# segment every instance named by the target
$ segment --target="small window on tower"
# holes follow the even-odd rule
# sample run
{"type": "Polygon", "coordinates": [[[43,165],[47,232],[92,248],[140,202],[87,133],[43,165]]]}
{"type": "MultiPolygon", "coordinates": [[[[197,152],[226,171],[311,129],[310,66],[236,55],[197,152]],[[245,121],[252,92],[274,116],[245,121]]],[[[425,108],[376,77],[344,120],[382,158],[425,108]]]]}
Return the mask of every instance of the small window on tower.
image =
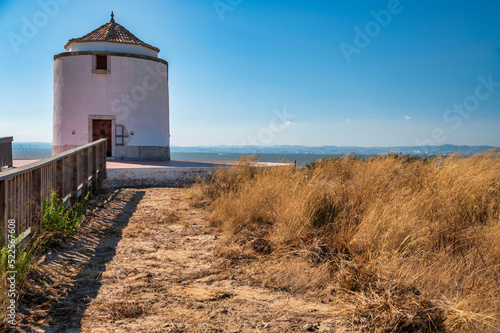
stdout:
{"type": "Polygon", "coordinates": [[[103,55],[96,55],[96,70],[107,70],[107,56],[103,55]]]}

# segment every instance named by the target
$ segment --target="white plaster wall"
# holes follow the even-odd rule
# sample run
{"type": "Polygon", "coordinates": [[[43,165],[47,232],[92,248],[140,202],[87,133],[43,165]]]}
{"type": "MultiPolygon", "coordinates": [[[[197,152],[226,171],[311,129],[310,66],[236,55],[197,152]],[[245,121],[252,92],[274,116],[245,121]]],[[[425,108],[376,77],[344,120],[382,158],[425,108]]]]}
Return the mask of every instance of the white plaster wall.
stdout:
{"type": "Polygon", "coordinates": [[[113,52],[128,53],[158,57],[158,52],[146,47],[139,45],[120,43],[102,42],[72,42],[65,48],[69,52],[92,51],[106,51],[113,52]]]}
{"type": "Polygon", "coordinates": [[[153,168],[123,168],[107,169],[107,176],[104,182],[104,186],[109,188],[130,187],[155,186],[176,186],[194,183],[200,176],[204,178],[214,173],[216,169],[213,167],[190,167],[168,168],[153,168]]]}
{"type": "Polygon", "coordinates": [[[150,60],[124,56],[108,55],[108,74],[93,73],[94,55],[73,55],[56,58],[54,62],[54,100],[53,145],[82,145],[89,142],[89,115],[95,115],[116,116],[116,125],[123,124],[129,133],[134,132],[125,143],[129,146],[155,146],[164,147],[169,146],[169,102],[167,68],[166,64],[150,60]]]}

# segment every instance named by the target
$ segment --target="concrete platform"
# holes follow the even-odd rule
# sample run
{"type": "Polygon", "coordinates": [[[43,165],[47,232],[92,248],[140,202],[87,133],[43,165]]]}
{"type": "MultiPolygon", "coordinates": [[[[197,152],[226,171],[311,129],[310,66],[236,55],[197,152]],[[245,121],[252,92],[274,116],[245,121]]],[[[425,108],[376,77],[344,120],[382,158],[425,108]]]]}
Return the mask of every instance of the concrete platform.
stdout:
{"type": "MultiPolygon", "coordinates": [[[[196,181],[197,177],[206,177],[215,171],[219,167],[228,167],[235,164],[237,161],[183,161],[179,160],[163,161],[125,161],[107,160],[107,177],[103,185],[110,188],[127,187],[179,186],[192,183],[196,181]]],[[[13,161],[14,167],[20,167],[37,161],[40,159],[17,159],[13,161]]],[[[288,164],[278,163],[274,163],[260,162],[255,164],[258,167],[283,166],[288,164]]]]}
{"type": "Polygon", "coordinates": [[[107,178],[104,185],[111,188],[122,187],[140,187],[163,186],[177,186],[192,183],[199,177],[205,177],[215,171],[216,167],[227,167],[235,163],[233,162],[217,162],[195,161],[107,161],[107,178]]]}
{"type": "Polygon", "coordinates": [[[209,167],[214,168],[218,166],[227,166],[235,164],[235,161],[187,161],[181,160],[159,161],[123,161],[107,160],[107,169],[139,168],[149,168],[153,167],[158,168],[165,168],[172,169],[170,168],[191,167],[202,167],[204,168],[209,167]]]}

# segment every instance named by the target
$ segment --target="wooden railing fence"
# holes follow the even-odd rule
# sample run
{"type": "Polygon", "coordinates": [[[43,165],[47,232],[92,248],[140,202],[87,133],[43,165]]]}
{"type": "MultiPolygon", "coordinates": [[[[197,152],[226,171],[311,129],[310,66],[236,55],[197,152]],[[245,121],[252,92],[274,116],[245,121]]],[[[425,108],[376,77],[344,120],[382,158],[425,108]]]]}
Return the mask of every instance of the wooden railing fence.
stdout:
{"type": "Polygon", "coordinates": [[[39,228],[41,223],[40,214],[42,202],[48,198],[53,190],[57,193],[58,197],[75,203],[81,195],[85,195],[90,191],[96,191],[106,176],[106,139],[99,140],[64,152],[22,167],[12,169],[0,173],[0,219],[3,224],[4,236],[7,232],[7,224],[9,220],[15,220],[16,235],[22,234],[27,235],[35,228],[39,228]]]}
{"type": "Polygon", "coordinates": [[[0,138],[0,171],[2,167],[12,167],[12,145],[13,137],[4,137],[0,138]]]}

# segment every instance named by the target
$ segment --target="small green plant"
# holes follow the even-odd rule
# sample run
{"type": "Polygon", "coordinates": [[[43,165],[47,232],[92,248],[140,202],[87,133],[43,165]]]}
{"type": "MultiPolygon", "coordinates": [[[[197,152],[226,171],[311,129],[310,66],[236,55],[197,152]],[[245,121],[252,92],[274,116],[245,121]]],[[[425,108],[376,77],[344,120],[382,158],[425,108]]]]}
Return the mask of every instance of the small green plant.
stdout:
{"type": "Polygon", "coordinates": [[[43,249],[60,243],[75,233],[83,217],[85,204],[88,200],[89,194],[88,194],[74,206],[68,206],[52,191],[48,199],[43,203],[42,207],[41,236],[40,234],[39,246],[43,249]]]}
{"type": "Polygon", "coordinates": [[[14,266],[9,268],[9,254],[8,249],[5,245],[0,251],[0,261],[2,276],[3,278],[7,271],[16,271],[18,276],[23,277],[27,275],[31,270],[30,264],[34,254],[34,248],[30,246],[24,248],[22,240],[15,245],[14,253],[16,254],[15,258],[14,266]]]}

